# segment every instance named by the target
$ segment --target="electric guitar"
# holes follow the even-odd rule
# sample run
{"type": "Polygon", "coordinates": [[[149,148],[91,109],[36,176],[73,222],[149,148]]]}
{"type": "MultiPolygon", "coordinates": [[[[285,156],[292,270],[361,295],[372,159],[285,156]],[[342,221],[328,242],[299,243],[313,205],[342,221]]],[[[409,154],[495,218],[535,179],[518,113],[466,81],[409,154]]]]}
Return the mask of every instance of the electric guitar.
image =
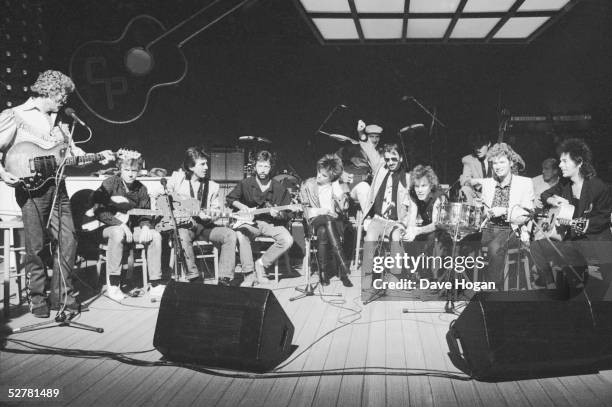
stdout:
{"type": "Polygon", "coordinates": [[[291,204],[289,205],[275,206],[255,209],[248,211],[240,211],[232,213],[231,216],[235,221],[231,224],[232,228],[236,229],[244,225],[250,224],[254,224],[254,219],[255,215],[261,214],[268,213],[272,210],[280,211],[287,210],[298,212],[303,211],[302,205],[296,204],[291,204]]]}
{"type": "Polygon", "coordinates": [[[554,241],[560,241],[564,240],[568,233],[572,232],[578,236],[583,234],[587,228],[589,223],[588,219],[583,217],[572,219],[575,208],[573,205],[568,204],[557,207],[553,207],[543,214],[538,216],[539,220],[537,222],[545,236],[554,241]]]}
{"type": "MultiPolygon", "coordinates": [[[[99,153],[92,153],[81,156],[67,156],[69,149],[69,145],[65,143],[61,143],[47,149],[34,141],[24,141],[15,144],[7,151],[4,164],[6,170],[20,179],[20,182],[15,185],[31,192],[41,188],[51,181],[55,179],[59,167],[65,165],[70,166],[87,164],[105,159],[106,157],[99,153]]],[[[115,155],[127,150],[119,150],[115,155]]]]}
{"type": "MultiPolygon", "coordinates": [[[[195,216],[204,216],[212,218],[224,217],[228,218],[232,216],[232,212],[227,210],[215,209],[203,209],[199,208],[200,202],[196,199],[191,198],[182,200],[178,199],[173,200],[174,217],[179,228],[192,227],[195,216]]],[[[130,216],[157,216],[162,217],[155,223],[155,229],[159,232],[169,231],[174,229],[174,225],[168,204],[164,195],[156,199],[156,209],[147,209],[137,208],[131,209],[125,212],[116,212],[113,216],[123,223],[127,223],[130,216]]],[[[85,217],[81,228],[84,231],[90,232],[104,226],[103,223],[94,218],[94,207],[85,212],[85,217]]]]}
{"type": "Polygon", "coordinates": [[[140,15],[130,20],[120,37],[113,41],[90,41],[78,47],[71,56],[70,65],[70,75],[76,85],[76,93],[88,110],[101,119],[111,123],[121,124],[135,121],[145,112],[152,92],[155,88],[178,84],[187,75],[187,60],[181,49],[185,43],[250,0],[214,0],[206,6],[170,29],[166,29],[160,21],[150,15],[140,15]]]}

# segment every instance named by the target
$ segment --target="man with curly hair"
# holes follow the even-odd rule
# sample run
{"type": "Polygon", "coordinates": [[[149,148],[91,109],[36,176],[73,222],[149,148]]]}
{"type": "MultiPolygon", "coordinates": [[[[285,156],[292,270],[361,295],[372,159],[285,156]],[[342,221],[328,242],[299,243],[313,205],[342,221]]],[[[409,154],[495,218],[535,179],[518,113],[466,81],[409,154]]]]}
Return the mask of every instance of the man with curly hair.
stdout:
{"type": "Polygon", "coordinates": [[[612,196],[609,186],[597,177],[593,164],[591,148],[583,141],[578,139],[567,139],[557,148],[560,155],[559,162],[562,178],[557,184],[542,193],[540,197],[544,206],[557,208],[569,205],[573,206],[573,223],[561,242],[556,243],[545,240],[540,240],[532,243],[532,252],[541,277],[547,285],[554,281],[548,265],[549,260],[564,269],[554,282],[559,290],[563,290],[564,294],[572,296],[582,291],[587,277],[587,266],[598,267],[603,280],[594,278],[588,285],[592,300],[601,299],[610,284],[611,277],[609,272],[612,261],[612,236],[611,229],[612,196]],[[575,219],[583,219],[583,222],[576,223],[575,219]],[[556,245],[557,251],[553,249],[552,244],[556,245]],[[564,255],[559,256],[558,250],[564,255]]]}
{"type": "Polygon", "coordinates": [[[533,184],[530,178],[517,175],[525,166],[523,159],[507,143],[497,143],[490,148],[487,154],[493,173],[493,178],[474,178],[470,180],[471,185],[482,185],[482,196],[481,200],[488,218],[487,226],[483,229],[481,244],[488,247],[489,266],[487,272],[489,281],[495,283],[498,290],[502,289],[507,276],[503,276],[506,254],[509,247],[515,247],[519,244],[517,234],[524,243],[529,243],[530,236],[528,211],[534,210],[534,199],[533,184]]]}
{"type": "MultiPolygon", "coordinates": [[[[65,309],[71,312],[79,312],[80,304],[77,298],[78,293],[73,286],[73,268],[76,255],[77,244],[70,203],[64,182],[49,182],[36,191],[28,191],[18,177],[8,171],[0,163],[0,178],[8,185],[15,187],[16,199],[22,210],[22,218],[24,223],[26,256],[25,267],[29,280],[31,311],[34,316],[44,318],[49,317],[50,313],[45,290],[46,275],[44,256],[44,248],[46,243],[52,240],[57,243],[53,256],[53,271],[50,300],[52,308],[65,309]],[[45,227],[49,220],[49,230],[45,227]]],[[[75,88],[74,84],[70,78],[58,71],[49,70],[40,74],[37,80],[30,88],[30,97],[24,104],[0,112],[0,150],[3,154],[3,163],[10,148],[23,142],[29,142],[49,149],[61,144],[67,144],[72,155],[84,155],[83,151],[73,144],[67,124],[57,120],[57,114],[75,88]]],[[[114,158],[109,151],[103,151],[104,158],[103,163],[114,158]]]]}

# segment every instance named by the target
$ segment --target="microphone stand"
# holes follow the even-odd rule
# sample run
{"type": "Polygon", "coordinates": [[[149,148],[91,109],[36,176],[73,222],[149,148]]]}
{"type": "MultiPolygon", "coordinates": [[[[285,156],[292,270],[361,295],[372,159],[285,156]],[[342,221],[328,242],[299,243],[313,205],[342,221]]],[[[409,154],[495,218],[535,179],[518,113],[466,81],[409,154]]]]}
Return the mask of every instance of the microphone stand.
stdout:
{"type": "Polygon", "coordinates": [[[181,243],[178,226],[174,213],[174,209],[172,197],[171,197],[167,188],[167,180],[163,177],[160,181],[164,189],[164,196],[169,209],[174,234],[173,239],[173,244],[175,248],[174,265],[174,273],[176,281],[179,281],[182,271],[186,271],[187,267],[184,250],[181,243]]]}

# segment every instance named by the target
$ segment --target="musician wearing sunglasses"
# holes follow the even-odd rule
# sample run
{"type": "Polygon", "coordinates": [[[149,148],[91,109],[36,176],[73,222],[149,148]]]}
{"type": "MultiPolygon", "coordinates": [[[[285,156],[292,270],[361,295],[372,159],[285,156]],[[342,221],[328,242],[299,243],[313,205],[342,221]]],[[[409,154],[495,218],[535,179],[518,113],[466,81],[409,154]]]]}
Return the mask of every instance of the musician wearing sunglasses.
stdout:
{"type": "MultiPolygon", "coordinates": [[[[410,177],[403,167],[403,159],[397,144],[388,144],[383,147],[383,161],[378,167],[375,172],[364,213],[366,217],[364,224],[366,235],[364,240],[362,276],[373,271],[375,250],[384,237],[388,237],[391,242],[391,256],[403,256],[404,250],[400,242],[406,231],[407,225],[415,225],[416,211],[413,203],[409,196],[410,182],[410,177]]],[[[377,273],[373,273],[371,278],[376,279],[382,277],[377,273]]],[[[394,268],[391,272],[396,275],[402,271],[394,268]]],[[[408,237],[413,239],[414,235],[408,237]]]]}
{"type": "Polygon", "coordinates": [[[482,233],[481,245],[488,247],[489,266],[487,272],[488,280],[495,283],[497,288],[501,291],[505,278],[504,274],[505,259],[508,248],[519,246],[519,239],[526,244],[530,242],[529,213],[534,207],[534,199],[533,184],[530,178],[517,175],[525,166],[523,159],[507,143],[497,143],[491,147],[487,153],[487,157],[493,170],[493,178],[471,179],[471,185],[480,185],[482,189],[482,199],[475,201],[482,204],[487,215],[488,221],[482,233]]]}
{"type": "Polygon", "coordinates": [[[126,217],[127,212],[132,209],[151,209],[150,197],[146,186],[136,179],[144,161],[140,153],[133,151],[123,151],[118,157],[119,174],[107,178],[97,190],[93,192],[90,198],[90,206],[94,207],[94,213],[97,219],[105,226],[101,236],[107,239],[106,262],[106,271],[109,275],[110,284],[107,288],[107,295],[115,301],[120,302],[126,297],[121,289],[121,263],[125,246],[134,243],[140,243],[145,246],[147,261],[147,268],[149,273],[151,286],[150,295],[156,297],[161,297],[166,286],[161,284],[162,272],[161,267],[162,237],[152,226],[152,217],[147,215],[126,217]]]}
{"type": "Polygon", "coordinates": [[[343,256],[342,238],[345,227],[344,215],[348,207],[348,196],[341,188],[338,180],[343,170],[342,162],[338,156],[329,154],[321,158],[317,163],[317,177],[306,180],[301,189],[302,203],[307,206],[306,215],[308,223],[317,239],[317,258],[319,265],[320,283],[324,286],[330,285],[330,277],[334,274],[332,258],[335,258],[339,277],[345,287],[352,287],[353,285],[348,276],[349,271],[343,256]]]}
{"type": "MultiPolygon", "coordinates": [[[[209,156],[203,148],[195,146],[189,148],[185,151],[182,168],[174,172],[168,181],[167,188],[174,200],[197,200],[197,205],[202,211],[198,216],[194,216],[190,227],[179,227],[179,235],[187,266],[186,277],[189,282],[196,283],[203,283],[203,279],[197,266],[193,242],[198,240],[202,240],[211,242],[220,249],[219,262],[219,285],[239,285],[240,283],[234,280],[236,241],[236,233],[230,228],[216,225],[215,222],[219,216],[213,213],[220,210],[222,205],[219,196],[219,184],[211,180],[209,176],[209,156]]],[[[240,254],[242,259],[243,253],[241,249],[240,254]]]]}
{"type": "MultiPolygon", "coordinates": [[[[60,121],[57,114],[75,88],[73,80],[59,71],[47,70],[39,75],[36,81],[30,88],[30,96],[26,102],[13,108],[7,109],[0,113],[0,151],[3,155],[0,171],[0,177],[7,185],[15,187],[15,197],[21,208],[25,234],[25,246],[27,255],[25,259],[25,269],[28,276],[30,295],[30,310],[35,317],[45,318],[50,316],[49,305],[46,297],[45,284],[47,277],[44,260],[45,246],[49,241],[59,242],[53,251],[53,275],[51,283],[51,307],[59,309],[64,305],[69,312],[79,312],[80,306],[77,298],[78,294],[73,285],[73,273],[77,244],[70,203],[64,182],[57,184],[52,173],[45,183],[34,189],[27,185],[29,181],[25,181],[10,171],[11,156],[20,148],[19,161],[23,162],[36,157],[47,156],[58,148],[68,147],[68,156],[81,156],[85,154],[71,139],[68,125],[60,121]],[[24,148],[32,148],[32,156],[22,157],[24,148]]],[[[110,151],[103,151],[103,164],[115,158],[110,151]]]]}

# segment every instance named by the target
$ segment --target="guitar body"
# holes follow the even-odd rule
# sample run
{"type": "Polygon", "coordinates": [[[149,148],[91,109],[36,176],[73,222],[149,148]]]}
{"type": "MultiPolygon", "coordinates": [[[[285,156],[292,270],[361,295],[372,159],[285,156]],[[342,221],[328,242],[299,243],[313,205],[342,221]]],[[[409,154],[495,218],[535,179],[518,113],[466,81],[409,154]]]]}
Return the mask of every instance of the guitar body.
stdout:
{"type": "Polygon", "coordinates": [[[68,148],[67,144],[61,143],[47,148],[34,142],[26,141],[14,144],[7,152],[4,161],[4,166],[7,171],[19,178],[23,182],[19,185],[25,189],[31,191],[38,190],[54,179],[59,164],[65,157],[68,148]]]}
{"type": "Polygon", "coordinates": [[[147,107],[151,93],[157,88],[177,84],[187,75],[187,61],[179,46],[161,38],[151,46],[147,45],[166,32],[163,24],[153,17],[144,14],[134,18],[129,22],[121,36],[116,41],[90,41],[78,47],[72,55],[70,62],[70,75],[76,85],[76,92],[87,108],[100,119],[113,123],[129,123],[141,117],[147,107]]]}
{"type": "Polygon", "coordinates": [[[580,218],[572,219],[575,207],[572,205],[565,205],[549,209],[546,215],[541,218],[537,223],[541,227],[543,234],[551,240],[556,241],[563,241],[568,234],[572,232],[577,235],[583,234],[588,226],[588,219],[584,218],[580,218]]]}
{"type": "MultiPolygon", "coordinates": [[[[193,226],[193,214],[198,212],[200,203],[197,199],[190,198],[185,200],[173,199],[172,204],[174,208],[174,212],[177,225],[180,228],[188,228],[193,226]]],[[[166,214],[156,224],[155,229],[159,232],[170,231],[174,229],[174,224],[171,216],[170,215],[170,209],[165,195],[160,195],[156,201],[156,207],[159,212],[166,214]]]]}

